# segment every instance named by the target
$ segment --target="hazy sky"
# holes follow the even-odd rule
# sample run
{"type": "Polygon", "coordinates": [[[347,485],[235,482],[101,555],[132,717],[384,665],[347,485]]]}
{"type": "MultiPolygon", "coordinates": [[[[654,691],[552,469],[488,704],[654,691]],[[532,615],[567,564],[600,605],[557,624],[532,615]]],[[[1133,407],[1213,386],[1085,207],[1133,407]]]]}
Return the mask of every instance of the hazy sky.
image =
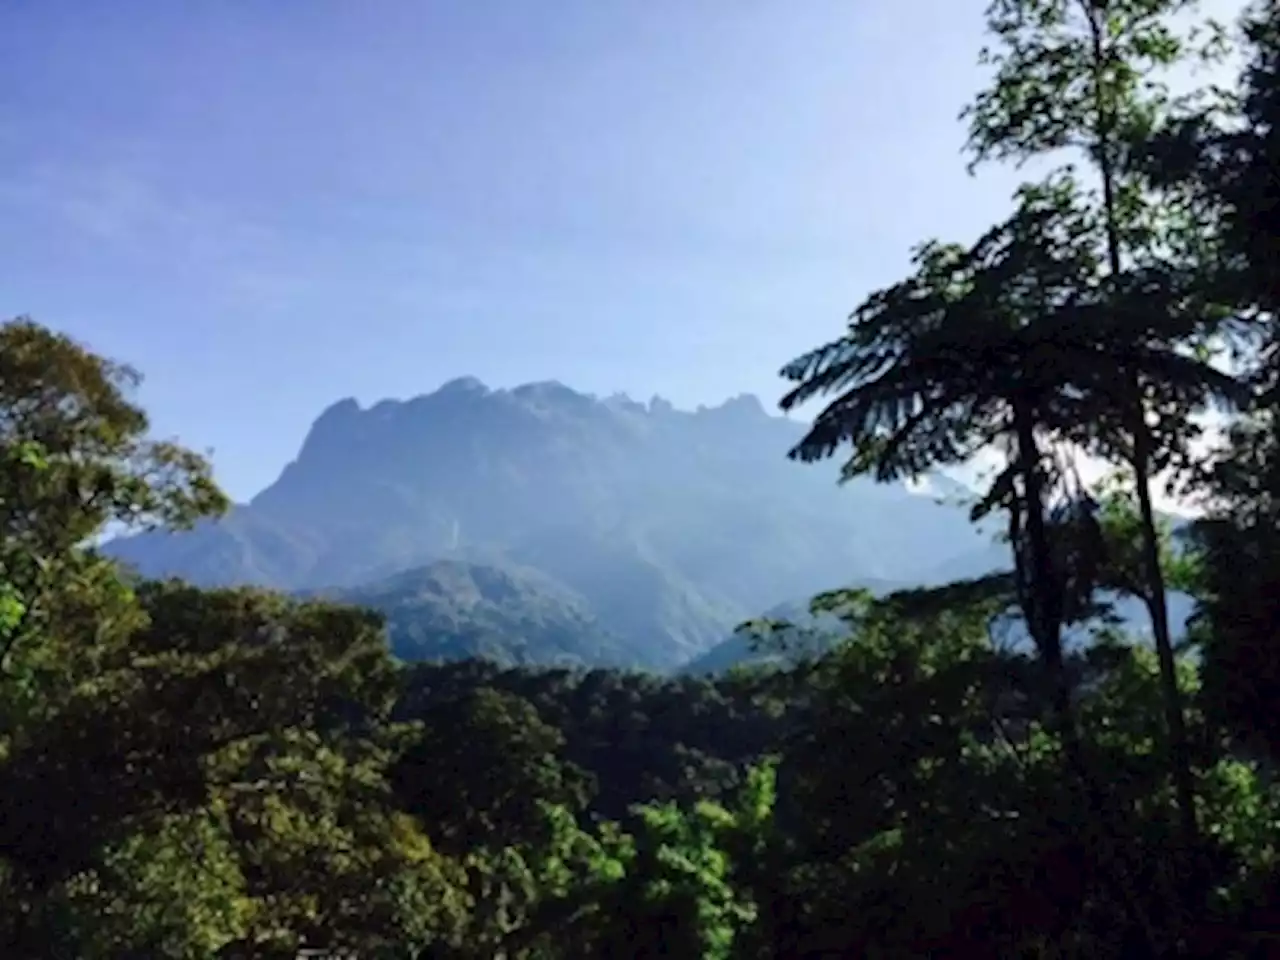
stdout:
{"type": "Polygon", "coordinates": [[[661,394],[685,406],[754,391],[771,404],[782,392],[775,371],[796,353],[838,334],[847,313],[869,289],[901,278],[911,245],[930,236],[967,240],[1002,214],[1019,175],[1009,170],[966,175],[957,113],[983,80],[976,63],[984,0],[245,0],[219,2],[3,0],[0,28],[0,315],[29,314],[143,370],[143,398],[159,432],[214,451],[220,479],[240,499],[274,479],[322,408],[345,395],[367,402],[424,393],[463,373],[499,387],[552,378],[593,393],[661,394]]]}

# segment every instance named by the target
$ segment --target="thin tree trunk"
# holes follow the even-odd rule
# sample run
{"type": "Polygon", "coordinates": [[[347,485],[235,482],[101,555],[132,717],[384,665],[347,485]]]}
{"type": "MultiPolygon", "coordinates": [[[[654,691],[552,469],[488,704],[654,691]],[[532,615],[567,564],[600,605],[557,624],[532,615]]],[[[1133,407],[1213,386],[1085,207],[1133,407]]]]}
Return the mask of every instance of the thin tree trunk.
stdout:
{"type": "MultiPolygon", "coordinates": [[[[1139,371],[1131,371],[1133,466],[1142,527],[1143,570],[1146,598],[1159,664],[1167,730],[1169,758],[1179,814],[1181,832],[1188,853],[1199,849],[1199,836],[1190,750],[1168,616],[1166,583],[1160,560],[1159,539],[1151,498],[1150,456],[1151,432],[1146,423],[1139,371]]],[[[1112,163],[1113,120],[1105,107],[1102,73],[1106,59],[1103,44],[1103,12],[1093,9],[1088,11],[1094,59],[1094,87],[1097,106],[1096,155],[1102,182],[1109,265],[1112,277],[1119,277],[1122,271],[1121,252],[1115,191],[1115,173],[1112,163]]]]}
{"type": "Polygon", "coordinates": [[[1044,487],[1040,471],[1040,457],[1031,414],[1023,402],[1018,402],[1014,412],[1019,457],[1027,510],[1025,518],[1031,568],[1026,598],[1030,603],[1028,622],[1049,679],[1051,701],[1066,751],[1078,753],[1079,744],[1071,701],[1070,684],[1066,675],[1061,637],[1061,598],[1058,594],[1051,550],[1044,516],[1045,504],[1044,487]]]}
{"type": "Polygon", "coordinates": [[[1195,792],[1190,748],[1168,616],[1167,594],[1160,564],[1159,540],[1150,493],[1150,481],[1145,469],[1147,457],[1136,455],[1134,464],[1138,501],[1143,530],[1143,565],[1147,576],[1148,606],[1158,658],[1176,795],[1181,829],[1189,853],[1194,853],[1199,847],[1200,836],[1195,806],[1195,792]]]}

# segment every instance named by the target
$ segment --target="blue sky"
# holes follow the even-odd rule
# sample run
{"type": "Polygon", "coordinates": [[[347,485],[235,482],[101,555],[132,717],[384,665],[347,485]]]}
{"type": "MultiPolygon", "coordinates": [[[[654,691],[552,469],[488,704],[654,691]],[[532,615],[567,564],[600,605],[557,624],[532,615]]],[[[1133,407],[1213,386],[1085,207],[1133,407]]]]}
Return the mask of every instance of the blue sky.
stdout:
{"type": "Polygon", "coordinates": [[[498,387],[552,378],[593,393],[661,394],[685,406],[752,391],[772,403],[781,393],[775,371],[794,354],[838,334],[846,314],[870,289],[901,277],[911,245],[930,236],[967,240],[1002,214],[1019,176],[1009,169],[966,175],[957,113],[978,87],[983,0],[669,0],[448,0],[234,0],[203,4],[134,0],[88,3],[7,0],[0,12],[0,315],[29,314],[141,369],[156,431],[214,453],[219,479],[239,499],[267,485],[296,451],[311,421],[333,400],[416,396],[465,373],[498,387]]]}

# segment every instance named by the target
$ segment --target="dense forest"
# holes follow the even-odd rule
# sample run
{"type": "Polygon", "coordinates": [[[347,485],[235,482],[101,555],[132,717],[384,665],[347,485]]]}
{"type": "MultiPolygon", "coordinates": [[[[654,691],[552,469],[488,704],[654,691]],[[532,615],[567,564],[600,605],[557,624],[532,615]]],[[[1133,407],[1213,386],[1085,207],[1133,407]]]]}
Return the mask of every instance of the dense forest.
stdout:
{"type": "MultiPolygon", "coordinates": [[[[988,15],[990,84],[963,114],[974,164],[1051,158],[1064,164],[1018,192],[1010,215],[971,244],[923,243],[906,279],[865,299],[841,336],[786,365],[784,408],[825,400],[792,458],[848,457],[844,473],[888,482],[1003,452],[971,512],[1006,531],[1008,571],[974,580],[878,595],[850,588],[814,598],[813,617],[841,624],[842,642],[709,679],[465,662],[406,666],[390,656],[383,616],[336,599],[141,578],[98,550],[106,530],[187,527],[228,507],[204,457],[150,437],[147,416],[130,398],[138,374],[27,318],[0,326],[0,937],[5,958],[292,958],[302,946],[370,958],[1185,957],[1274,956],[1280,949],[1280,792],[1271,773],[1280,748],[1280,320],[1279,132],[1280,14],[1263,4],[1234,26],[1195,25],[1184,0],[993,0],[988,15]],[[1198,61],[1244,64],[1236,87],[1170,92],[1161,79],[1198,61]],[[1108,608],[1113,596],[1138,602],[1149,613],[1151,644],[1134,643],[1108,608]],[[1161,486],[1198,506],[1198,520],[1174,534],[1151,503],[1161,486]],[[1166,597],[1177,590],[1196,602],[1190,636],[1175,642],[1166,597]],[[1084,454],[1111,467],[1102,483],[1087,485],[1074,465],[1084,454]]],[[[760,622],[755,643],[793,642],[797,628],[760,622]]]]}

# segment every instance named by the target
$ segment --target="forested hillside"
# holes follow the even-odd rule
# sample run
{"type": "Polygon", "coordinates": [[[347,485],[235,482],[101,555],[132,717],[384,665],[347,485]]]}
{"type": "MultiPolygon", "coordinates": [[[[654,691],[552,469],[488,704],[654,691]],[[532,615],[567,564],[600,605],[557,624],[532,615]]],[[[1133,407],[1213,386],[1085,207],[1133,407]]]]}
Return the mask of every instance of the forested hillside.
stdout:
{"type": "MultiPolygon", "coordinates": [[[[995,0],[989,11],[988,85],[965,114],[973,162],[1017,162],[1072,151],[1075,163],[1019,190],[1010,216],[970,244],[924,243],[905,280],[868,295],[833,339],[783,367],[785,409],[824,404],[792,439],[793,460],[843,462],[845,472],[899,496],[899,481],[1000,451],[971,518],[1005,534],[1005,571],[944,584],[837,589],[813,598],[809,623],[772,625],[785,640],[813,625],[825,633],[816,656],[700,677],[462,662],[403,665],[390,654],[387,619],[339,592],[391,576],[359,601],[391,592],[390,642],[434,651],[485,646],[483,630],[526,630],[529,644],[590,627],[586,582],[609,581],[608,558],[657,556],[591,527],[598,550],[571,564],[559,527],[526,531],[564,566],[558,574],[431,556],[392,536],[400,513],[455,539],[464,483],[429,498],[390,475],[359,518],[336,509],[375,480],[357,471],[328,486],[286,485],[240,515],[247,526],[211,526],[230,506],[204,457],[152,437],[131,370],[28,318],[0,324],[0,957],[288,960],[304,947],[385,960],[586,960],[603,957],[775,960],[805,957],[1194,958],[1276,956],[1280,923],[1280,714],[1280,319],[1280,239],[1275,171],[1280,168],[1280,13],[1261,5],[1241,22],[1239,95],[1166,96],[1156,82],[1167,68],[1224,54],[1213,30],[1188,34],[1187,4],[1161,0],[995,0]],[[132,571],[95,545],[116,527],[199,532],[138,541],[209,575],[202,583],[132,571]],[[1199,519],[1177,531],[1151,504],[1160,484],[1199,504],[1199,519]],[[1150,643],[1138,643],[1106,602],[1117,597],[1146,616],[1150,643]],[[1187,635],[1179,640],[1167,600],[1176,591],[1195,605],[1187,635]],[[1075,466],[1083,453],[1109,466],[1105,480],[1087,484],[1075,466]],[[421,631],[396,626],[399,607],[427,610],[421,631]],[[252,569],[280,583],[229,586],[252,569]],[[330,526],[293,525],[328,510],[330,526]],[[532,603],[545,618],[512,623],[532,603]]],[[[726,517],[707,514],[704,554],[680,559],[682,576],[739,548],[726,517]]],[[[517,441],[532,421],[526,399],[466,408],[479,419],[519,405],[517,441]]],[[[738,565],[718,575],[720,598],[759,587],[738,565]]],[[[646,550],[689,516],[674,504],[647,529],[646,550]]],[[[381,413],[343,407],[320,432],[358,441],[341,423],[381,413]]],[[[678,603],[657,588],[630,601],[613,580],[616,604],[678,603]]],[[[469,404],[477,386],[462,383],[431,402],[469,404]]],[[[734,430],[723,409],[685,432],[734,430]]],[[[334,442],[331,465],[371,462],[334,442]]],[[[602,488],[564,491],[562,506],[602,488]]]]}
{"type": "Polygon", "coordinates": [[[589,666],[639,667],[647,665],[613,635],[588,611],[585,601],[532,569],[444,560],[357,587],[311,592],[342,602],[375,609],[384,615],[390,651],[401,660],[412,662],[483,658],[502,665],[589,666]]]}

